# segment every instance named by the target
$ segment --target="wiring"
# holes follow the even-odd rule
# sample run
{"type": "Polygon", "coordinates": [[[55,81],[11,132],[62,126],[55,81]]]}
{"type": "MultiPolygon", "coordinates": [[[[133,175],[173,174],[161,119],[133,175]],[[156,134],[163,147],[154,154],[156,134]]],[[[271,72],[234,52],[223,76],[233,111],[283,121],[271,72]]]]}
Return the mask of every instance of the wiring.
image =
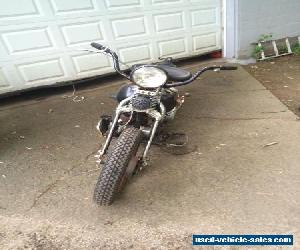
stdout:
{"type": "Polygon", "coordinates": [[[75,85],[73,83],[72,88],[73,86],[73,91],[72,95],[63,95],[63,98],[72,98],[73,102],[80,102],[84,100],[85,98],[86,97],[82,96],[75,95],[76,91],[75,85]]]}

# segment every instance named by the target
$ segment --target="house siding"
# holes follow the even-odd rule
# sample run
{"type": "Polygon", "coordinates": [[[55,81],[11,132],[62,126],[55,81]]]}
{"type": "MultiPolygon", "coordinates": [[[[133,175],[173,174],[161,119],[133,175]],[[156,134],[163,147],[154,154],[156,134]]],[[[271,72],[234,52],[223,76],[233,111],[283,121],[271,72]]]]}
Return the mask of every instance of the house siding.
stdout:
{"type": "Polygon", "coordinates": [[[237,57],[241,59],[250,57],[253,50],[251,43],[256,42],[262,34],[273,34],[274,39],[284,38],[290,36],[296,36],[300,35],[300,0],[295,0],[238,0],[237,35],[237,57]]]}

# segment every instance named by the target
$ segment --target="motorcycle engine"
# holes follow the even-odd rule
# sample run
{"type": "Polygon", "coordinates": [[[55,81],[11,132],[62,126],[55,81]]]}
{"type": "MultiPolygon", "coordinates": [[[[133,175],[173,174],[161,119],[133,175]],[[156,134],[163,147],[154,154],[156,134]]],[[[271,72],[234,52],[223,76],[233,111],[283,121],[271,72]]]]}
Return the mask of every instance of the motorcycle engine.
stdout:
{"type": "Polygon", "coordinates": [[[133,97],[131,100],[132,107],[136,110],[140,110],[141,111],[149,109],[153,109],[157,107],[159,105],[160,97],[156,92],[138,90],[133,96],[133,97]]]}

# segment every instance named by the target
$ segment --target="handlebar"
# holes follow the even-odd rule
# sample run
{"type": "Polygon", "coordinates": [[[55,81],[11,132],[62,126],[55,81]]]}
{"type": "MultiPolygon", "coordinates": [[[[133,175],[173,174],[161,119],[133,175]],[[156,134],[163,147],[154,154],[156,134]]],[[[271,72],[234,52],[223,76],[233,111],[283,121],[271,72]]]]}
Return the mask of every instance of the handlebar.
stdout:
{"type": "Polygon", "coordinates": [[[220,65],[220,70],[237,70],[237,67],[235,66],[228,66],[224,65],[226,66],[223,65],[221,67],[220,65]]]}
{"type": "MultiPolygon", "coordinates": [[[[235,70],[238,68],[235,66],[228,66],[224,65],[216,66],[217,65],[213,66],[205,67],[193,74],[190,79],[180,82],[167,83],[166,82],[165,87],[175,87],[184,85],[188,84],[193,81],[199,76],[206,71],[211,70],[235,70]]],[[[116,53],[109,48],[100,44],[93,42],[92,41],[91,46],[108,54],[113,58],[114,68],[117,72],[129,80],[130,80],[130,76],[125,73],[121,71],[118,57],[116,53]]]]}
{"type": "Polygon", "coordinates": [[[211,66],[205,67],[193,74],[190,79],[189,79],[185,81],[179,82],[168,83],[164,85],[167,87],[176,87],[186,85],[192,82],[193,81],[202,74],[206,71],[210,70],[214,71],[223,70],[237,70],[237,67],[235,66],[230,66],[222,65],[218,66],[214,65],[216,66],[211,66]]]}
{"type": "Polygon", "coordinates": [[[95,48],[99,50],[101,50],[105,53],[110,54],[113,60],[114,68],[119,74],[123,76],[129,80],[130,80],[130,76],[125,73],[122,71],[121,71],[119,62],[118,55],[113,51],[109,48],[97,43],[93,42],[90,45],[95,48]]]}
{"type": "Polygon", "coordinates": [[[90,45],[95,48],[99,50],[104,50],[106,47],[100,44],[94,42],[93,41],[90,45]]]}

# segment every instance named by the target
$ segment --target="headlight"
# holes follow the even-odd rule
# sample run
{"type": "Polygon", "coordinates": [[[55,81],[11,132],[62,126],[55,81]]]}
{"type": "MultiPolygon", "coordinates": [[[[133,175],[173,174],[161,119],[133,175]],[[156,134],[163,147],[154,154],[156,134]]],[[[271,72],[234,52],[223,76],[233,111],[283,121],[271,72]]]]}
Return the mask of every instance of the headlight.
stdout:
{"type": "Polygon", "coordinates": [[[146,88],[157,88],[161,86],[166,83],[167,79],[167,77],[166,73],[162,70],[156,67],[148,65],[145,65],[138,68],[131,73],[131,80],[136,84],[141,87],[146,88]]]}

